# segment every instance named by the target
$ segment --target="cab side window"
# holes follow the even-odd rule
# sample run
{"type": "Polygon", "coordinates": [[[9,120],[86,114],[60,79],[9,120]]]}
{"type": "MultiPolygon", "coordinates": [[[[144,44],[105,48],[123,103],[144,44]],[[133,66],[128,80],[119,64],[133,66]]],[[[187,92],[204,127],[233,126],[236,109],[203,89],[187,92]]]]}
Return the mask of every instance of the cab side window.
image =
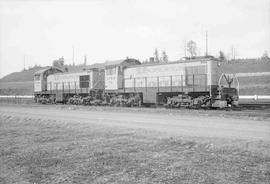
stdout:
{"type": "Polygon", "coordinates": [[[89,75],[83,75],[81,76],[80,77],[80,88],[89,88],[90,75],[89,77],[89,75]]]}
{"type": "Polygon", "coordinates": [[[106,75],[115,75],[116,71],[115,68],[110,68],[106,70],[106,75]]]}

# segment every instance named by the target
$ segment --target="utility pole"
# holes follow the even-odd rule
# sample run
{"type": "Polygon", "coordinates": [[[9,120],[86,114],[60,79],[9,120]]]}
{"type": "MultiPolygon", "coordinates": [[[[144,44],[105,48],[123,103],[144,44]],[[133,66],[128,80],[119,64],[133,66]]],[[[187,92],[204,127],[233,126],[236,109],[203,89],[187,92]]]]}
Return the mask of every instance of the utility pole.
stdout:
{"type": "Polygon", "coordinates": [[[185,59],[187,57],[186,52],[186,39],[184,39],[184,51],[185,59]]]}
{"type": "Polygon", "coordinates": [[[206,49],[205,56],[208,56],[208,32],[206,30],[206,49]]]}
{"type": "Polygon", "coordinates": [[[24,69],[23,69],[25,72],[25,54],[24,57],[24,69]]]}
{"type": "Polygon", "coordinates": [[[84,66],[88,65],[87,64],[87,56],[85,54],[84,59],[84,66]]]}
{"type": "Polygon", "coordinates": [[[75,65],[74,58],[74,46],[72,46],[72,57],[73,67],[75,65]]]}
{"type": "Polygon", "coordinates": [[[232,46],[231,49],[232,60],[235,60],[236,58],[236,54],[237,54],[236,50],[234,46],[232,46]]]}

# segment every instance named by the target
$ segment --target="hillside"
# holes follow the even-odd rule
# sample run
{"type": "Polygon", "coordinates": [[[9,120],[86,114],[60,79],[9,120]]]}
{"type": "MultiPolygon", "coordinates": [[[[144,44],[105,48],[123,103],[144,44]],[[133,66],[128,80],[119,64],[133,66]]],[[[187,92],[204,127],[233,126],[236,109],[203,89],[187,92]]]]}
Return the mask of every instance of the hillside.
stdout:
{"type": "MultiPolygon", "coordinates": [[[[50,66],[45,66],[47,67],[36,67],[29,70],[27,70],[19,72],[15,72],[8,75],[0,79],[0,82],[18,82],[29,81],[33,81],[33,77],[35,72],[39,70],[43,69],[50,66]]],[[[59,67],[63,69],[68,68],[66,69],[70,72],[76,72],[83,71],[83,69],[88,68],[98,68],[103,66],[103,64],[97,63],[96,64],[83,66],[79,66],[65,65],[63,67],[59,67]]]]}
{"type": "MultiPolygon", "coordinates": [[[[8,75],[0,79],[0,95],[32,95],[34,91],[34,84],[33,77],[35,72],[42,69],[47,68],[45,67],[36,67],[31,69],[19,72],[15,72],[8,75]]],[[[78,66],[66,65],[61,68],[65,71],[65,67],[69,72],[78,72],[82,71],[87,68],[98,68],[103,67],[103,63],[95,63],[97,64],[82,66],[78,66]]]]}
{"type": "Polygon", "coordinates": [[[37,71],[42,69],[42,67],[38,68],[34,68],[30,70],[20,71],[22,72],[16,72],[9,74],[4,77],[0,79],[0,82],[17,82],[28,81],[32,81],[33,79],[34,73],[37,71]]]}
{"type": "MultiPolygon", "coordinates": [[[[4,77],[0,81],[0,95],[33,95],[33,77],[35,72],[46,67],[36,68],[20,72],[15,72],[4,77]]],[[[228,73],[249,73],[266,72],[270,72],[270,61],[266,61],[251,59],[246,60],[240,60],[232,61],[228,63],[227,62],[221,63],[221,68],[223,72],[228,73]]],[[[262,75],[260,76],[244,76],[238,77],[240,84],[240,95],[270,95],[270,75],[262,75]]],[[[99,68],[105,65],[101,63],[102,64],[96,64],[84,66],[71,66],[67,65],[62,68],[67,68],[69,72],[77,72],[82,71],[86,68],[99,68]]]]}
{"type": "Polygon", "coordinates": [[[221,64],[221,68],[224,73],[231,73],[242,74],[237,76],[240,85],[239,94],[242,95],[270,95],[270,74],[269,76],[270,68],[270,61],[265,61],[253,59],[249,59],[247,60],[240,60],[232,61],[228,63],[223,63],[221,64]],[[257,75],[251,75],[254,73],[260,73],[257,75]],[[243,73],[245,73],[248,75],[243,75],[243,73]]]}
{"type": "MultiPolygon", "coordinates": [[[[221,63],[221,68],[223,72],[228,73],[245,73],[266,72],[270,72],[270,61],[264,61],[253,59],[249,59],[247,60],[240,60],[232,61],[228,63],[227,62],[221,63]]],[[[44,68],[46,67],[38,67],[32,69],[19,72],[15,72],[8,75],[0,79],[0,82],[16,82],[29,81],[33,81],[33,77],[35,72],[44,68]]],[[[69,72],[74,72],[83,71],[83,69],[88,68],[93,68],[97,67],[99,68],[103,66],[105,64],[101,63],[95,63],[97,64],[82,66],[76,66],[66,65],[61,68],[67,68],[69,72]]]]}
{"type": "Polygon", "coordinates": [[[32,95],[34,92],[34,81],[22,81],[18,82],[0,82],[0,95],[32,95]]]}
{"type": "Polygon", "coordinates": [[[247,73],[264,72],[270,72],[270,60],[266,61],[259,60],[253,59],[249,59],[247,60],[240,60],[230,61],[229,63],[225,62],[221,63],[221,69],[226,73],[247,73]]]}

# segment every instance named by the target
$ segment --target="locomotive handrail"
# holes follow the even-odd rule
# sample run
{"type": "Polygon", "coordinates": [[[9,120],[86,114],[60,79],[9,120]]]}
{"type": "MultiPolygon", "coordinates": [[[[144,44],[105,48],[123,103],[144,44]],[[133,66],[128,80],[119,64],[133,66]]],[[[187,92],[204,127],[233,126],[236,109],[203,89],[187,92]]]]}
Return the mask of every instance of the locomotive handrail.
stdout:
{"type": "Polygon", "coordinates": [[[191,75],[198,76],[204,76],[205,74],[206,73],[202,74],[191,74],[183,75],[185,74],[181,75],[164,75],[158,76],[160,75],[156,76],[147,76],[139,77],[135,77],[129,78],[131,77],[125,78],[122,79],[127,80],[133,80],[134,78],[139,79],[144,79],[145,77],[149,78],[153,78],[160,77],[158,78],[166,77],[170,78],[171,76],[174,77],[189,76],[193,76],[191,75]]]}

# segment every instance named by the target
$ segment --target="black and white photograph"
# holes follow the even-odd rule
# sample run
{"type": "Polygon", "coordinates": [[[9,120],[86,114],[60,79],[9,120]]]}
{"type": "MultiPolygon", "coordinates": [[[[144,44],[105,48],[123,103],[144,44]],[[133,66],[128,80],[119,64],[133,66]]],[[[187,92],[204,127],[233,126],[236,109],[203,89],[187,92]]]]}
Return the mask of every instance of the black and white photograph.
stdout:
{"type": "Polygon", "coordinates": [[[193,184],[270,184],[270,0],[96,0],[0,0],[0,184],[193,184]]]}

